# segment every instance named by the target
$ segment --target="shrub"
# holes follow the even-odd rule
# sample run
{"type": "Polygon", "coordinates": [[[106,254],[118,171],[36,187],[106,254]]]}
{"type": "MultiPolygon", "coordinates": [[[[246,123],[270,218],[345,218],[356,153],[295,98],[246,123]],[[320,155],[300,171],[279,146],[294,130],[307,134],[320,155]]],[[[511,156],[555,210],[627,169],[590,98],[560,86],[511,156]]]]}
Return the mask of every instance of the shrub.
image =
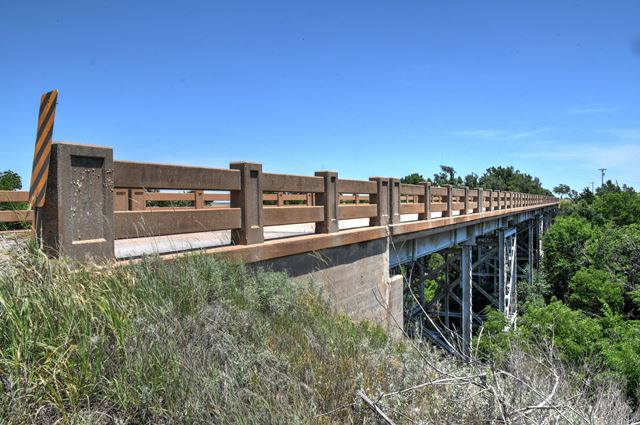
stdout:
{"type": "Polygon", "coordinates": [[[589,258],[586,252],[586,244],[594,235],[594,231],[589,223],[583,219],[574,217],[558,217],[553,226],[543,235],[544,252],[543,265],[548,281],[553,284],[553,293],[559,299],[564,301],[568,283],[574,273],[584,266],[588,266],[589,258]]]}
{"type": "Polygon", "coordinates": [[[578,270],[569,282],[569,295],[568,299],[571,307],[595,314],[600,314],[605,306],[607,306],[617,313],[621,312],[624,304],[624,284],[614,279],[609,272],[591,267],[578,270]]]}

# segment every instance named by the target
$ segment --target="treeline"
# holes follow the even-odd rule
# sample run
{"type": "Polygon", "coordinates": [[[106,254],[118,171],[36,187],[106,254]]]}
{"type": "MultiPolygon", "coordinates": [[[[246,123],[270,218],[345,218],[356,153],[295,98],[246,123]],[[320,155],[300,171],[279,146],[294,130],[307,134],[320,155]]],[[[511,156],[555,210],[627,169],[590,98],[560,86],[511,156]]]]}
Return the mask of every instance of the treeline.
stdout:
{"type": "Polygon", "coordinates": [[[487,168],[484,174],[480,176],[474,173],[470,173],[464,177],[458,175],[453,167],[445,165],[440,165],[440,171],[434,174],[432,178],[424,178],[420,173],[413,173],[402,178],[401,181],[408,184],[417,184],[423,182],[430,182],[437,186],[451,185],[457,187],[462,187],[466,186],[471,188],[480,187],[484,189],[498,190],[519,192],[551,196],[552,192],[542,187],[542,185],[539,179],[514,168],[513,166],[506,167],[500,166],[487,168]]]}
{"type": "Polygon", "coordinates": [[[559,215],[543,239],[544,254],[542,270],[537,274],[534,284],[530,286],[525,283],[519,285],[520,316],[515,330],[508,334],[503,334],[504,325],[502,316],[496,312],[490,313],[485,329],[490,336],[484,338],[482,346],[487,357],[495,359],[513,343],[523,346],[547,345],[552,344],[560,357],[568,364],[587,364],[599,370],[602,378],[612,378],[625,381],[628,395],[635,404],[640,397],[640,306],[640,196],[633,188],[626,186],[621,187],[609,181],[595,192],[587,189],[573,197],[573,202],[562,203],[559,215]]]}

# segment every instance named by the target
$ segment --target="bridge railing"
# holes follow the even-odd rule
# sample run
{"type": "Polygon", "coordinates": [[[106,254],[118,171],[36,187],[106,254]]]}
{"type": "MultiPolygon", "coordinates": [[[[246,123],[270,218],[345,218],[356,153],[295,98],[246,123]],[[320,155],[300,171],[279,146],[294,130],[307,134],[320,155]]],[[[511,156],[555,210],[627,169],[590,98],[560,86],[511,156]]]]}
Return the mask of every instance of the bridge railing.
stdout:
{"type": "Polygon", "coordinates": [[[26,205],[29,193],[24,191],[0,191],[0,231],[23,226],[20,225],[31,222],[33,218],[33,212],[26,209],[26,205]]]}
{"type": "Polygon", "coordinates": [[[53,143],[46,205],[43,211],[44,236],[51,235],[48,246],[91,254],[100,253],[112,256],[114,240],[121,239],[216,231],[230,231],[233,246],[264,243],[264,227],[314,223],[316,234],[340,232],[339,222],[345,220],[358,220],[357,227],[396,225],[409,220],[428,220],[526,207],[556,202],[555,197],[473,188],[436,187],[428,183],[413,185],[401,183],[399,179],[388,177],[372,177],[368,180],[341,179],[335,171],[318,171],[312,176],[265,173],[259,163],[237,162],[224,169],[121,161],[112,161],[112,148],[53,143]],[[92,245],[104,247],[92,249],[92,245]]]}

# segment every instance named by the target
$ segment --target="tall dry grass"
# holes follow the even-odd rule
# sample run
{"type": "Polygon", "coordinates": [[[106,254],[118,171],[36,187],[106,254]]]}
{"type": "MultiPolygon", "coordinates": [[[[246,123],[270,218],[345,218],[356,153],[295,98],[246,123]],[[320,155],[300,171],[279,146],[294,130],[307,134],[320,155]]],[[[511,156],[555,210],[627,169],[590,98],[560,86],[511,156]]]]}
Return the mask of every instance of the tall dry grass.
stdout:
{"type": "Polygon", "coordinates": [[[236,424],[377,423],[381,418],[357,396],[360,389],[396,423],[541,423],[552,418],[568,422],[627,423],[633,415],[616,383],[600,381],[591,385],[554,365],[552,360],[513,352],[503,370],[487,364],[462,364],[419,341],[391,342],[377,325],[355,322],[334,312],[314,285],[293,284],[284,274],[258,271],[203,255],[190,255],[168,264],[152,257],[130,266],[91,268],[68,261],[47,260],[32,247],[17,248],[0,263],[0,420],[4,423],[204,423],[236,424]],[[556,387],[552,403],[528,410],[517,411],[537,404],[556,387]]]}

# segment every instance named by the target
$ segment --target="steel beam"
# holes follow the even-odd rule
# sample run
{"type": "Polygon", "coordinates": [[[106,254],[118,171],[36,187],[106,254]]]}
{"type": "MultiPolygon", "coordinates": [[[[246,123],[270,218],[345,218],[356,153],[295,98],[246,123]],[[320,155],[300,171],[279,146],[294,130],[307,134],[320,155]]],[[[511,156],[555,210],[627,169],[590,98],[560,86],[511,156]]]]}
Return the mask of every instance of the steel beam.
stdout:
{"type": "Polygon", "coordinates": [[[463,354],[469,358],[471,354],[472,334],[472,293],[473,289],[472,270],[472,245],[466,244],[461,246],[461,280],[460,278],[462,297],[462,321],[461,325],[462,331],[463,354]]]}

